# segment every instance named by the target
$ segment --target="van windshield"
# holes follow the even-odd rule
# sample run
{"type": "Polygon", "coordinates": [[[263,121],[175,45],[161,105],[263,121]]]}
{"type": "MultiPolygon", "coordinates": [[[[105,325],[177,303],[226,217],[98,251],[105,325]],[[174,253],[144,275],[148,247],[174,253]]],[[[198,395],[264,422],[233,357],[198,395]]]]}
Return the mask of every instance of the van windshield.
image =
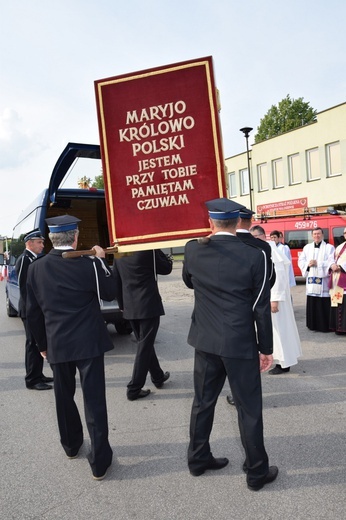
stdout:
{"type": "Polygon", "coordinates": [[[38,207],[33,210],[14,227],[11,243],[10,255],[11,265],[14,265],[15,261],[25,248],[24,237],[30,232],[38,228],[37,221],[38,223],[37,217],[38,207]]]}

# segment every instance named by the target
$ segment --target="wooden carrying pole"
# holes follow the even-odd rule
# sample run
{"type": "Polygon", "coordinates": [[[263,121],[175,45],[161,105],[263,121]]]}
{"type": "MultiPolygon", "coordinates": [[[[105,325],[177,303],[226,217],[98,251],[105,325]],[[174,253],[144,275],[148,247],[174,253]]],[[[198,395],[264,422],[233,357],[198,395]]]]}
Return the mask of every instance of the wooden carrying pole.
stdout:
{"type": "MultiPolygon", "coordinates": [[[[62,255],[63,258],[77,258],[83,256],[96,256],[96,252],[94,248],[89,250],[68,250],[63,252],[62,255]]],[[[119,251],[117,246],[107,248],[103,251],[107,254],[115,254],[119,251]]]]}

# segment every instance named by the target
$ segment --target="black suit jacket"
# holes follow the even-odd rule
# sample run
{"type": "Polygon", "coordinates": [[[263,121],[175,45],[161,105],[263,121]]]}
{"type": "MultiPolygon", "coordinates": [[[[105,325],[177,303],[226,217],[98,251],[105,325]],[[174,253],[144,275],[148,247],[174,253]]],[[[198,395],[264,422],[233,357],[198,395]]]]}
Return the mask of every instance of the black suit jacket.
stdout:
{"type": "Polygon", "coordinates": [[[251,359],[260,352],[270,355],[273,351],[273,341],[270,302],[270,288],[265,279],[265,253],[257,247],[249,247],[235,236],[229,235],[213,235],[207,243],[201,244],[194,240],[186,243],[183,270],[183,280],[187,286],[194,289],[195,297],[195,304],[192,316],[192,321],[188,337],[188,343],[199,350],[228,358],[251,359]]]}
{"type": "Polygon", "coordinates": [[[117,297],[120,307],[123,311],[124,318],[129,319],[146,319],[164,315],[164,310],[157,283],[157,274],[164,275],[171,273],[173,264],[161,250],[148,250],[146,251],[139,251],[115,260],[113,267],[113,272],[118,284],[118,292],[117,297]]]}
{"type": "Polygon", "coordinates": [[[18,315],[22,318],[26,318],[26,303],[27,291],[26,286],[28,269],[31,263],[36,260],[36,256],[32,252],[27,249],[25,249],[23,253],[19,256],[16,262],[15,269],[17,275],[20,294],[18,306],[18,315]]]}
{"type": "Polygon", "coordinates": [[[40,351],[47,351],[47,360],[51,363],[60,363],[96,357],[114,348],[100,309],[99,297],[104,300],[109,301],[116,297],[116,283],[111,272],[104,261],[97,258],[83,257],[68,259],[63,259],[61,250],[52,249],[47,255],[38,259],[29,266],[27,280],[27,316],[28,324],[37,343],[40,351]]]}
{"type": "Polygon", "coordinates": [[[256,238],[249,232],[237,232],[236,234],[238,238],[239,238],[245,243],[257,247],[261,249],[265,252],[267,260],[267,269],[268,279],[271,289],[275,283],[276,277],[275,268],[272,261],[271,252],[271,246],[267,242],[260,239],[256,238]]]}

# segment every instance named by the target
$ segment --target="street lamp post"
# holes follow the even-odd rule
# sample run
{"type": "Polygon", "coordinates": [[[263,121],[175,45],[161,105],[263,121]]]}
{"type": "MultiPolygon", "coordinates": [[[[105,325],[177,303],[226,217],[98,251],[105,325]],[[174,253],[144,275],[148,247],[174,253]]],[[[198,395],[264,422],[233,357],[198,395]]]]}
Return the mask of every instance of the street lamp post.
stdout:
{"type": "Polygon", "coordinates": [[[250,127],[245,127],[240,129],[241,132],[243,132],[246,140],[247,159],[248,169],[248,176],[249,188],[250,204],[250,208],[251,212],[253,210],[252,193],[252,184],[251,180],[250,163],[250,156],[248,143],[248,139],[250,132],[254,129],[250,127]]]}

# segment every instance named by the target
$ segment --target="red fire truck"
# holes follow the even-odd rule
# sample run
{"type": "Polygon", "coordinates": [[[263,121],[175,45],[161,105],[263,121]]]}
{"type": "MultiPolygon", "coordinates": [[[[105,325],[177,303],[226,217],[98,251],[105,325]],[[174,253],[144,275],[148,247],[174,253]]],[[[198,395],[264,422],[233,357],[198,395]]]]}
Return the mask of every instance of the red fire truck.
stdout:
{"type": "Polygon", "coordinates": [[[278,217],[265,217],[261,220],[255,221],[253,225],[259,224],[265,229],[267,240],[270,240],[270,233],[275,230],[283,232],[284,242],[290,247],[291,251],[294,273],[296,277],[301,277],[301,272],[297,264],[299,256],[304,246],[312,241],[312,230],[318,227],[323,228],[324,238],[325,241],[332,244],[336,247],[344,241],[343,232],[346,226],[346,215],[323,213],[308,213],[300,216],[278,217]]]}

